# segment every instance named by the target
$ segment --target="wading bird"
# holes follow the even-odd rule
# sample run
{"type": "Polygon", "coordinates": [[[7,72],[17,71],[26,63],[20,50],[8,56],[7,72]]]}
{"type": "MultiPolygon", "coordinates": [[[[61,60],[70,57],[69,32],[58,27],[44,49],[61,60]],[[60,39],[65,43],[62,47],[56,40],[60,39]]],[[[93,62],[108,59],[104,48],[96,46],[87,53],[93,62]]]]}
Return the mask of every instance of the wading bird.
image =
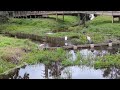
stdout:
{"type": "Polygon", "coordinates": [[[88,43],[90,44],[92,41],[91,42],[91,37],[89,36],[87,36],[88,43]]]}
{"type": "Polygon", "coordinates": [[[66,35],[65,38],[65,46],[67,46],[68,45],[67,40],[68,39],[66,35]]]}
{"type": "Polygon", "coordinates": [[[90,20],[93,20],[95,18],[94,14],[90,14],[90,20]]]}
{"type": "Polygon", "coordinates": [[[40,44],[39,47],[39,49],[43,50],[45,48],[45,44],[40,44]]]}
{"type": "Polygon", "coordinates": [[[68,39],[66,35],[65,38],[66,41],[68,39]]]}

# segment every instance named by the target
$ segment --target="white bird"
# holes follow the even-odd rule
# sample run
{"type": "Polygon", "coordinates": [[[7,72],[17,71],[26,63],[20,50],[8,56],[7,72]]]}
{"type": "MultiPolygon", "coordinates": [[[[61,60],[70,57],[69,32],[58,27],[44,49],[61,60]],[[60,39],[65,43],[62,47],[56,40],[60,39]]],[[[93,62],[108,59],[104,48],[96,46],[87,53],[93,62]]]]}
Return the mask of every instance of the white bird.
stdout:
{"type": "Polygon", "coordinates": [[[90,41],[91,41],[91,37],[89,36],[87,36],[87,40],[90,41]]]}
{"type": "Polygon", "coordinates": [[[45,45],[43,44],[38,45],[41,47],[45,45]]]}
{"type": "Polygon", "coordinates": [[[52,33],[45,33],[48,34],[54,34],[52,33]]]}
{"type": "Polygon", "coordinates": [[[95,18],[94,14],[90,14],[90,20],[94,19],[95,18]]]}
{"type": "Polygon", "coordinates": [[[67,40],[67,36],[65,36],[65,40],[67,40]]]}
{"type": "Polygon", "coordinates": [[[87,36],[88,43],[91,43],[91,37],[89,36],[87,36]]]}
{"type": "Polygon", "coordinates": [[[39,49],[42,49],[42,51],[45,46],[45,44],[40,44],[39,47],[39,49]]]}
{"type": "Polygon", "coordinates": [[[69,43],[65,43],[65,46],[69,45],[67,44],[69,43]]]}

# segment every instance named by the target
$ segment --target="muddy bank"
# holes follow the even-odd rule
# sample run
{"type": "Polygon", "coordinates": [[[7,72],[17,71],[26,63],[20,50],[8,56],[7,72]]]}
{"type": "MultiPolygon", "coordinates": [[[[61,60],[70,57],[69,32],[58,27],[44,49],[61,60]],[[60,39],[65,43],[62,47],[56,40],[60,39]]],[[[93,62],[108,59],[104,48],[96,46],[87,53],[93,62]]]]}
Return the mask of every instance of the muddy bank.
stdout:
{"type": "Polygon", "coordinates": [[[3,35],[11,37],[21,38],[22,40],[22,38],[25,39],[31,39],[33,41],[37,41],[41,43],[45,42],[50,44],[51,47],[56,47],[54,46],[58,47],[66,45],[65,44],[65,42],[64,37],[50,37],[46,35],[47,36],[40,36],[32,34],[16,33],[5,32],[3,35]]]}
{"type": "MultiPolygon", "coordinates": [[[[58,47],[63,47],[65,49],[74,49],[77,48],[75,49],[85,48],[89,48],[92,46],[90,44],[78,45],[73,45],[70,41],[70,40],[65,41],[65,38],[63,37],[50,37],[46,35],[47,36],[40,36],[31,34],[17,33],[12,33],[6,32],[3,34],[7,36],[21,38],[30,39],[34,41],[39,41],[36,43],[40,42],[38,43],[43,43],[44,42],[49,44],[49,47],[45,48],[48,49],[56,49],[58,47]]],[[[108,43],[100,43],[98,44],[94,44],[94,47],[108,46],[108,43]]],[[[120,42],[114,42],[111,44],[116,45],[120,45],[120,42]]]]}
{"type": "Polygon", "coordinates": [[[20,33],[14,33],[7,32],[3,33],[5,36],[14,37],[18,38],[29,39],[37,41],[45,41],[43,40],[46,39],[41,36],[36,35],[32,34],[28,34],[22,33],[18,32],[20,33]]]}

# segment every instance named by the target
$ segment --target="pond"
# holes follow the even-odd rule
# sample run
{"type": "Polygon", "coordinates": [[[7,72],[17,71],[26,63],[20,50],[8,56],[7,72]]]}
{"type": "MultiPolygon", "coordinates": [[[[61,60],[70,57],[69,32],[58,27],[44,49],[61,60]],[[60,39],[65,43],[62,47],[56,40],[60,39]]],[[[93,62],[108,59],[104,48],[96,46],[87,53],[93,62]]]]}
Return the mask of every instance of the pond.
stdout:
{"type": "Polygon", "coordinates": [[[86,48],[74,50],[68,50],[69,52],[68,53],[72,55],[71,59],[72,58],[71,60],[75,60],[76,58],[76,56],[77,52],[81,52],[80,53],[83,57],[84,58],[94,58],[98,56],[102,57],[103,56],[109,53],[111,54],[115,54],[120,50],[120,46],[119,45],[115,45],[112,47],[107,47],[107,46],[92,48],[93,49],[89,48],[86,48]]]}
{"type": "Polygon", "coordinates": [[[97,70],[92,67],[82,66],[72,66],[66,67],[61,69],[57,67],[57,68],[54,69],[53,67],[49,68],[47,68],[49,67],[43,64],[37,64],[35,65],[29,65],[16,70],[14,74],[5,76],[2,78],[7,79],[120,79],[120,69],[118,68],[113,67],[109,68],[101,69],[97,69],[97,70]]]}
{"type": "MultiPolygon", "coordinates": [[[[50,65],[46,65],[41,63],[33,65],[29,65],[16,69],[14,73],[9,73],[11,74],[1,76],[0,78],[5,79],[116,79],[120,78],[120,68],[113,67],[101,69],[95,69],[95,68],[91,66],[83,65],[70,66],[66,67],[62,66],[60,62],[55,62],[50,65]]],[[[76,52],[78,52],[78,50],[83,57],[84,58],[90,58],[90,57],[94,58],[98,56],[103,56],[108,53],[113,54],[117,53],[120,47],[119,46],[115,46],[111,48],[101,47],[102,48],[89,49],[73,50],[66,50],[68,51],[67,54],[71,54],[70,61],[71,59],[71,62],[75,60],[76,58],[76,52]]],[[[90,63],[92,59],[89,59],[90,63]]]]}

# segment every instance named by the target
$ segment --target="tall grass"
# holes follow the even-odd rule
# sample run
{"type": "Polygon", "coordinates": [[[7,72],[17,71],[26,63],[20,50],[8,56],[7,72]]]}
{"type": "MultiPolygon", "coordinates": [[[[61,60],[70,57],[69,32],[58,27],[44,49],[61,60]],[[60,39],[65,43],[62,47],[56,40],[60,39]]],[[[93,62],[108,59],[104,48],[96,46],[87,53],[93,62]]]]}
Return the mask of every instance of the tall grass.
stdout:
{"type": "Polygon", "coordinates": [[[14,31],[14,33],[19,32],[28,33],[26,34],[31,34],[42,35],[48,32],[50,32],[54,30],[58,30],[64,28],[62,29],[67,28],[72,25],[77,21],[77,17],[73,16],[65,16],[65,18],[66,18],[64,22],[62,21],[58,21],[60,20],[56,21],[55,19],[44,18],[43,20],[43,18],[35,19],[18,19],[12,18],[8,21],[10,22],[2,25],[2,26],[6,26],[6,29],[5,27],[4,31],[8,31],[13,33],[14,31]]]}

